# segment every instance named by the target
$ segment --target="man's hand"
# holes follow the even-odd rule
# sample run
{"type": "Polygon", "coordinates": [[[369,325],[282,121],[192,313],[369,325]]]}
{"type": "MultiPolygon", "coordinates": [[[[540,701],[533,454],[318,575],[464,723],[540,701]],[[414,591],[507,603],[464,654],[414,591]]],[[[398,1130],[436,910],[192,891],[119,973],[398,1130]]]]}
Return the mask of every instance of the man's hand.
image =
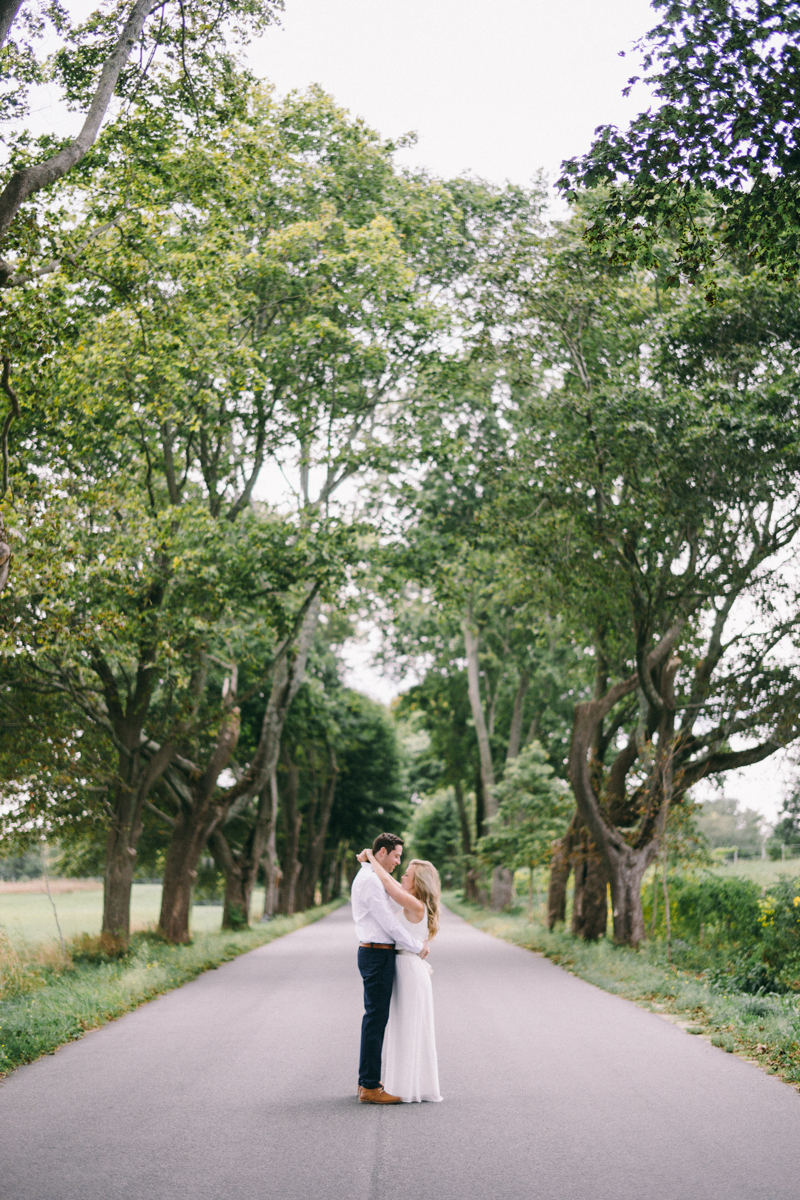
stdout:
{"type": "Polygon", "coordinates": [[[428,956],[429,952],[429,942],[426,940],[421,951],[419,952],[418,956],[424,960],[428,956]]]}

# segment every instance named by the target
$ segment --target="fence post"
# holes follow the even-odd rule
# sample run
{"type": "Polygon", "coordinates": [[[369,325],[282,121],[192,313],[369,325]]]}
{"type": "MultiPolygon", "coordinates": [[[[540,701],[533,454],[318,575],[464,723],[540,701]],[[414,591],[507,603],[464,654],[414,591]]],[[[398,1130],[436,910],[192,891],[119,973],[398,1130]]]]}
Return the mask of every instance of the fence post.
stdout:
{"type": "Polygon", "coordinates": [[[781,843],[781,860],[785,862],[786,854],[786,847],[785,843],[781,843]]]}

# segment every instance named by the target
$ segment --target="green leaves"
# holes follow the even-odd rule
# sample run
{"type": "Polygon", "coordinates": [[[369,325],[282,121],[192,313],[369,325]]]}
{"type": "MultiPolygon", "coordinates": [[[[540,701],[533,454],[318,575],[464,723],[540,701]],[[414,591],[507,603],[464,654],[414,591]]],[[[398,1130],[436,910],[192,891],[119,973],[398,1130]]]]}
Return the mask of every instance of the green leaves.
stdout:
{"type": "Polygon", "coordinates": [[[550,861],[553,841],[563,835],[572,815],[574,804],[567,785],[556,777],[539,742],[533,742],[507,765],[502,779],[496,786],[495,792],[498,803],[498,814],[490,820],[491,832],[478,841],[476,851],[479,857],[493,866],[503,866],[512,869],[525,867],[532,868],[550,861]]]}
{"type": "Polygon", "coordinates": [[[779,277],[795,277],[800,243],[799,169],[800,89],[798,85],[800,6],[795,0],[779,0],[751,5],[739,1],[717,5],[706,0],[677,5],[658,0],[664,19],[641,42],[646,78],[660,104],[639,115],[623,133],[608,125],[600,129],[587,156],[564,163],[559,187],[574,198],[577,188],[604,188],[586,239],[614,261],[652,266],[659,244],[671,239],[671,280],[686,275],[715,296],[715,280],[706,273],[718,262],[721,249],[763,266],[779,277]]]}

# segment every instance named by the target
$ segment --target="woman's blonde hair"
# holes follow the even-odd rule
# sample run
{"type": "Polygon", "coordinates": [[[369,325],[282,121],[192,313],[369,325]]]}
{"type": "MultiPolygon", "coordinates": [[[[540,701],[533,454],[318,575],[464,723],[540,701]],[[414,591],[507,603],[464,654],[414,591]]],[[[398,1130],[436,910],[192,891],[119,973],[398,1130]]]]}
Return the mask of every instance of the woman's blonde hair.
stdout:
{"type": "Polygon", "coordinates": [[[414,867],[412,893],[425,904],[428,916],[428,939],[432,940],[438,931],[440,920],[440,907],[441,885],[439,873],[433,864],[426,860],[420,860],[414,859],[409,863],[409,867],[414,867]]]}

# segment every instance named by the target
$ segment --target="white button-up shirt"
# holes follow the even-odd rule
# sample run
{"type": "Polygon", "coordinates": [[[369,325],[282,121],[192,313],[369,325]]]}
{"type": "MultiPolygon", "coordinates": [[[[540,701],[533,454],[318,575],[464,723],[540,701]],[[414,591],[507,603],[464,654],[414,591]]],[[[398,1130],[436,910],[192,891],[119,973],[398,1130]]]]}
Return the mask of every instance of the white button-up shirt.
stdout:
{"type": "MultiPolygon", "coordinates": [[[[417,955],[423,948],[423,942],[412,934],[414,927],[402,917],[402,910],[397,914],[386,891],[369,863],[363,863],[351,887],[351,904],[358,942],[392,943],[417,955]]],[[[424,928],[424,918],[419,927],[424,928]]]]}

